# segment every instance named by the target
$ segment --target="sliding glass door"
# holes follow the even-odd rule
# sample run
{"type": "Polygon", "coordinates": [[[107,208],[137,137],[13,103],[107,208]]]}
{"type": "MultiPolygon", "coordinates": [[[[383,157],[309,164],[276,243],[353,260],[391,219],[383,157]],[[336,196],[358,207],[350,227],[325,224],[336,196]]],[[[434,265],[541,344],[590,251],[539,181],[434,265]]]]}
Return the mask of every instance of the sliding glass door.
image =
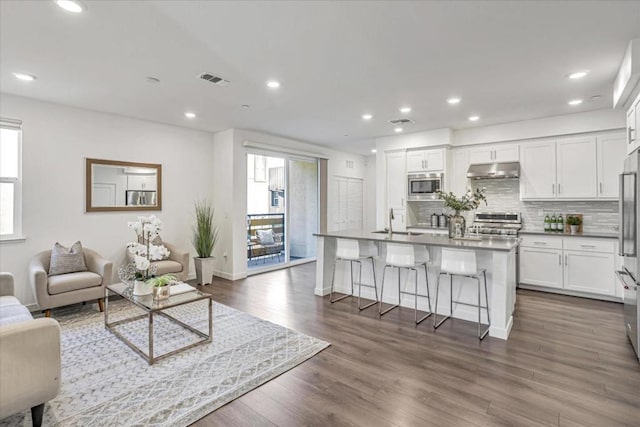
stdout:
{"type": "Polygon", "coordinates": [[[247,264],[249,273],[276,268],[315,258],[315,238],[312,234],[318,232],[319,216],[318,159],[302,158],[281,154],[252,152],[247,154],[247,264]]]}

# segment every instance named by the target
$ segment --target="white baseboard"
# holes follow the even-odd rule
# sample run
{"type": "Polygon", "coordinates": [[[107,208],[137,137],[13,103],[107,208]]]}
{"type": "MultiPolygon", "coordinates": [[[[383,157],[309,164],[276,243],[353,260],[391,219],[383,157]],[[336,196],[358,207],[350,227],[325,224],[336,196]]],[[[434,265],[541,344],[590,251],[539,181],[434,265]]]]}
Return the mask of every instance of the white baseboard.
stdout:
{"type": "Polygon", "coordinates": [[[562,289],[547,287],[535,285],[523,284],[522,283],[518,285],[518,289],[524,289],[545,292],[564,295],[578,297],[601,300],[620,303],[624,303],[623,302],[622,298],[615,296],[595,294],[569,290],[567,289],[562,289]]]}
{"type": "Polygon", "coordinates": [[[225,272],[216,270],[215,272],[214,270],[214,276],[233,281],[243,279],[247,277],[246,271],[245,273],[240,273],[232,274],[225,272]]]}

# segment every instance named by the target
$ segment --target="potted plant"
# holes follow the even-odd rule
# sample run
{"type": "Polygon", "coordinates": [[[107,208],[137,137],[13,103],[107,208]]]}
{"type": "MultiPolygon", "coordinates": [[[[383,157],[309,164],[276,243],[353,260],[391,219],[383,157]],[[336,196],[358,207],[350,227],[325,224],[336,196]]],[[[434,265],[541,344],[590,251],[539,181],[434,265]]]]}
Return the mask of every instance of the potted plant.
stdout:
{"type": "Polygon", "coordinates": [[[567,223],[570,227],[570,230],[571,234],[577,234],[579,230],[580,224],[581,226],[582,220],[577,216],[568,216],[567,219],[567,223]]]}
{"type": "Polygon", "coordinates": [[[214,223],[214,210],[208,201],[197,201],[195,204],[195,210],[196,222],[193,228],[193,232],[192,243],[198,256],[194,258],[194,262],[198,284],[207,285],[213,283],[214,261],[212,253],[216,243],[218,234],[218,230],[214,223]]]}
{"type": "Polygon", "coordinates": [[[445,207],[453,209],[456,213],[449,219],[449,238],[460,238],[464,237],[466,226],[466,219],[459,213],[462,211],[468,211],[477,208],[483,200],[486,205],[486,197],[484,189],[477,188],[475,191],[469,190],[462,197],[458,198],[451,192],[447,193],[440,191],[437,192],[438,198],[443,200],[445,207]]]}
{"type": "Polygon", "coordinates": [[[146,281],[147,285],[151,286],[153,290],[153,296],[155,300],[161,300],[169,298],[170,294],[170,287],[169,285],[173,282],[177,282],[177,279],[174,275],[166,274],[158,277],[152,277],[146,281]]]}

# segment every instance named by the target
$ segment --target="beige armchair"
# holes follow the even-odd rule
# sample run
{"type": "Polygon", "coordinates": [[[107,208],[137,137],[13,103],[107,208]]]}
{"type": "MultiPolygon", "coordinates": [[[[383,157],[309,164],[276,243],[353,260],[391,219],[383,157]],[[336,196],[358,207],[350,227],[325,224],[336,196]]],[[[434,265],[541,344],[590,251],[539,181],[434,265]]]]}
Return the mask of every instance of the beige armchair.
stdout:
{"type": "MultiPolygon", "coordinates": [[[[181,251],[175,246],[164,241],[162,244],[171,252],[167,260],[155,261],[151,263],[157,266],[157,270],[156,275],[170,274],[175,275],[178,280],[183,281],[187,280],[189,269],[189,252],[181,251]]],[[[133,256],[127,249],[127,258],[129,262],[133,262],[133,256]]]]}
{"type": "Polygon", "coordinates": [[[32,285],[36,291],[36,295],[40,308],[45,311],[47,317],[50,317],[52,308],[93,300],[98,301],[100,311],[103,311],[103,300],[105,293],[105,287],[111,284],[113,266],[111,261],[101,257],[97,252],[87,248],[83,248],[84,258],[88,271],[64,274],[48,277],[51,254],[50,250],[40,252],[32,258],[29,267],[29,273],[32,285]]]}
{"type": "Polygon", "coordinates": [[[37,427],[41,426],[45,403],[55,397],[59,393],[61,378],[60,328],[56,320],[44,318],[34,320],[29,312],[14,296],[14,280],[12,274],[0,272],[0,419],[30,409],[32,414],[32,424],[37,427]]]}

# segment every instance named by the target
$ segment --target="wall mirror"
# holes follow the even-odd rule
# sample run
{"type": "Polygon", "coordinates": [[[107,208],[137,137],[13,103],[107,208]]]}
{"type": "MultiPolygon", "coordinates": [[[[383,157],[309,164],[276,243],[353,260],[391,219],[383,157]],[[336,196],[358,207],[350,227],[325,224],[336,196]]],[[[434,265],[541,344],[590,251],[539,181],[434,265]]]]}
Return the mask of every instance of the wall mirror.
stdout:
{"type": "Polygon", "coordinates": [[[161,210],[162,203],[161,173],[163,167],[159,164],[139,163],[86,158],[86,212],[161,210]]]}

